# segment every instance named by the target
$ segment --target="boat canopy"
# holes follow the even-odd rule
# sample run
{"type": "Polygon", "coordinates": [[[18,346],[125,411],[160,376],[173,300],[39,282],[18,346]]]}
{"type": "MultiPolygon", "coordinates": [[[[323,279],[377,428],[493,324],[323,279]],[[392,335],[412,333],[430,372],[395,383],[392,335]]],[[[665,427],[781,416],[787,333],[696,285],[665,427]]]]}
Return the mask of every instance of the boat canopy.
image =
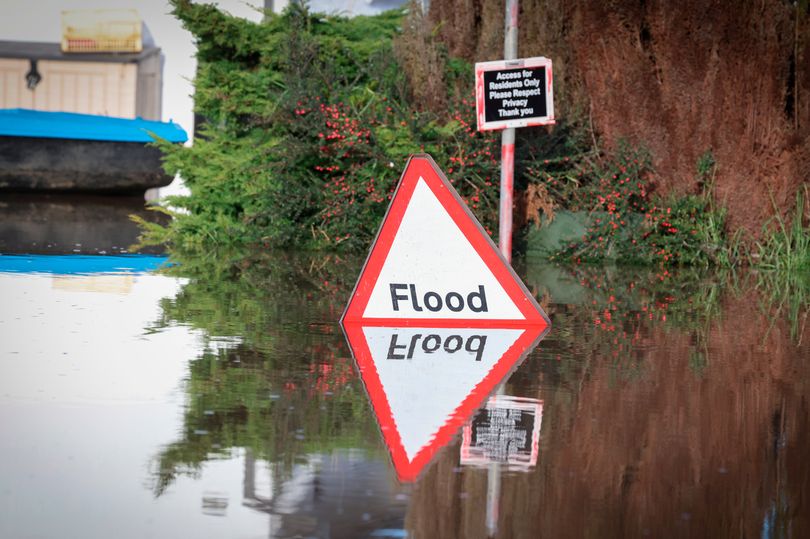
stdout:
{"type": "Polygon", "coordinates": [[[187,141],[188,137],[184,129],[174,122],[164,122],[145,120],[140,118],[132,119],[73,113],[40,111],[16,108],[18,109],[0,109],[0,136],[47,138],[146,143],[161,139],[174,143],[182,143],[187,141]]]}

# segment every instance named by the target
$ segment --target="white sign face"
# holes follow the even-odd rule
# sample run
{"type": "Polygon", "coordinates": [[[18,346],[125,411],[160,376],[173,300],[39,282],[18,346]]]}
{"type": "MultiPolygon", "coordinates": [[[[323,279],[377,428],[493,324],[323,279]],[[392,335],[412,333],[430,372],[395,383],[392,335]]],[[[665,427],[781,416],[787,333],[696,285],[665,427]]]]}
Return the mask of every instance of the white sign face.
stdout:
{"type": "Polygon", "coordinates": [[[450,441],[491,392],[533,348],[541,336],[540,327],[516,328],[450,328],[367,326],[356,324],[344,324],[344,330],[359,368],[398,475],[402,480],[412,480],[442,447],[450,441]]]}
{"type": "Polygon", "coordinates": [[[388,324],[429,320],[436,322],[506,324],[512,323],[549,325],[545,314],[502,256],[492,241],[429,156],[415,156],[409,161],[343,318],[344,321],[358,321],[388,324]]]}
{"type": "Polygon", "coordinates": [[[421,176],[418,181],[364,313],[364,318],[404,318],[503,319],[524,320],[525,318],[456,224],[421,176]]]}

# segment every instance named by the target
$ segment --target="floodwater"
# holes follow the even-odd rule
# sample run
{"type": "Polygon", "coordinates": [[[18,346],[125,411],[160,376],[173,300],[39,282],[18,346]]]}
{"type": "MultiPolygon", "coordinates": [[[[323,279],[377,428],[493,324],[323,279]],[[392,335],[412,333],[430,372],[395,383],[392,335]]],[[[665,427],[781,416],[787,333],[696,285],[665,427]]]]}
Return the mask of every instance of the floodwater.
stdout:
{"type": "MultiPolygon", "coordinates": [[[[548,267],[534,260],[519,260],[515,267],[551,317],[552,330],[510,371],[471,417],[449,419],[430,393],[412,400],[409,431],[431,433],[436,425],[451,424],[452,435],[426,440],[435,445],[413,478],[402,478],[389,429],[405,430],[405,419],[381,419],[338,322],[362,263],[362,258],[309,254],[259,253],[199,258],[124,254],[135,238],[126,218],[138,205],[109,210],[103,202],[1,200],[0,206],[0,537],[333,537],[527,537],[810,537],[810,357],[806,277],[751,273],[680,272],[669,276],[642,269],[548,267]]],[[[461,332],[474,364],[489,361],[472,336],[461,332]]],[[[441,371],[464,384],[465,364],[448,359],[441,371]]],[[[436,334],[448,350],[455,336],[436,334]]],[[[404,394],[419,395],[418,383],[404,394]]]]}

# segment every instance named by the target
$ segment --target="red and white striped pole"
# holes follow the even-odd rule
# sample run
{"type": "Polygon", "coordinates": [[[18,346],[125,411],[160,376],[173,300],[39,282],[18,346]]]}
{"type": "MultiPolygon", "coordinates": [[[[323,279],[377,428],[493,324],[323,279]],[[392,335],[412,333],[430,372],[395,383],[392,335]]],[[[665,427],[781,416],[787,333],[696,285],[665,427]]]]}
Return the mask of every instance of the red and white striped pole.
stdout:
{"type": "MultiPolygon", "coordinates": [[[[515,128],[503,129],[501,155],[502,163],[500,183],[499,246],[501,252],[507,261],[511,263],[512,245],[513,211],[514,165],[515,151],[515,128]]],[[[505,0],[505,23],[504,56],[506,62],[517,59],[518,20],[518,0],[505,0]]]]}
{"type": "MultiPolygon", "coordinates": [[[[502,141],[501,154],[502,163],[500,185],[499,242],[499,248],[505,259],[511,263],[513,222],[513,200],[515,145],[515,128],[505,128],[502,133],[502,141]]],[[[488,469],[486,522],[490,538],[497,534],[501,489],[501,471],[499,463],[492,463],[488,469]]],[[[505,22],[504,59],[508,62],[517,58],[518,18],[518,0],[505,0],[505,22]]],[[[495,395],[503,395],[505,387],[505,382],[501,382],[495,391],[495,395]]]]}

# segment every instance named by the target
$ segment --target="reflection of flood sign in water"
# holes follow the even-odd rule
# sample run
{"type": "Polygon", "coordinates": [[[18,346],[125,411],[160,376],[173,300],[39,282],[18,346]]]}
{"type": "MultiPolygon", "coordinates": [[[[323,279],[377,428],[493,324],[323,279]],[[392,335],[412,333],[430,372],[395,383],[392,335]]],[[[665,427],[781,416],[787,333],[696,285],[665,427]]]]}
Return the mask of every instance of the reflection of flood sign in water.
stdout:
{"type": "Polygon", "coordinates": [[[430,157],[418,154],[409,160],[344,315],[344,320],[409,325],[419,320],[431,320],[431,325],[443,320],[462,326],[485,321],[488,327],[505,323],[527,323],[548,324],[545,314],[502,256],[487,234],[430,157]]]}
{"type": "Polygon", "coordinates": [[[447,444],[490,393],[535,346],[545,326],[533,325],[509,328],[398,327],[344,323],[344,330],[374,409],[398,476],[403,480],[413,480],[441,447],[447,444]]]}
{"type": "Polygon", "coordinates": [[[416,155],[409,160],[341,322],[370,398],[397,473],[401,480],[414,480],[441,447],[447,444],[485,399],[535,345],[549,327],[547,317],[429,155],[416,155]]]}
{"type": "Polygon", "coordinates": [[[478,131],[551,124],[555,123],[553,105],[552,65],[550,59],[540,57],[526,59],[477,63],[475,67],[476,83],[476,98],[478,125],[478,131]]]}
{"type": "Polygon", "coordinates": [[[500,395],[490,399],[485,408],[478,413],[473,420],[464,426],[461,451],[461,464],[482,466],[494,463],[504,464],[513,469],[528,469],[536,464],[539,448],[539,436],[542,419],[542,401],[534,399],[505,396],[500,395]]]}

